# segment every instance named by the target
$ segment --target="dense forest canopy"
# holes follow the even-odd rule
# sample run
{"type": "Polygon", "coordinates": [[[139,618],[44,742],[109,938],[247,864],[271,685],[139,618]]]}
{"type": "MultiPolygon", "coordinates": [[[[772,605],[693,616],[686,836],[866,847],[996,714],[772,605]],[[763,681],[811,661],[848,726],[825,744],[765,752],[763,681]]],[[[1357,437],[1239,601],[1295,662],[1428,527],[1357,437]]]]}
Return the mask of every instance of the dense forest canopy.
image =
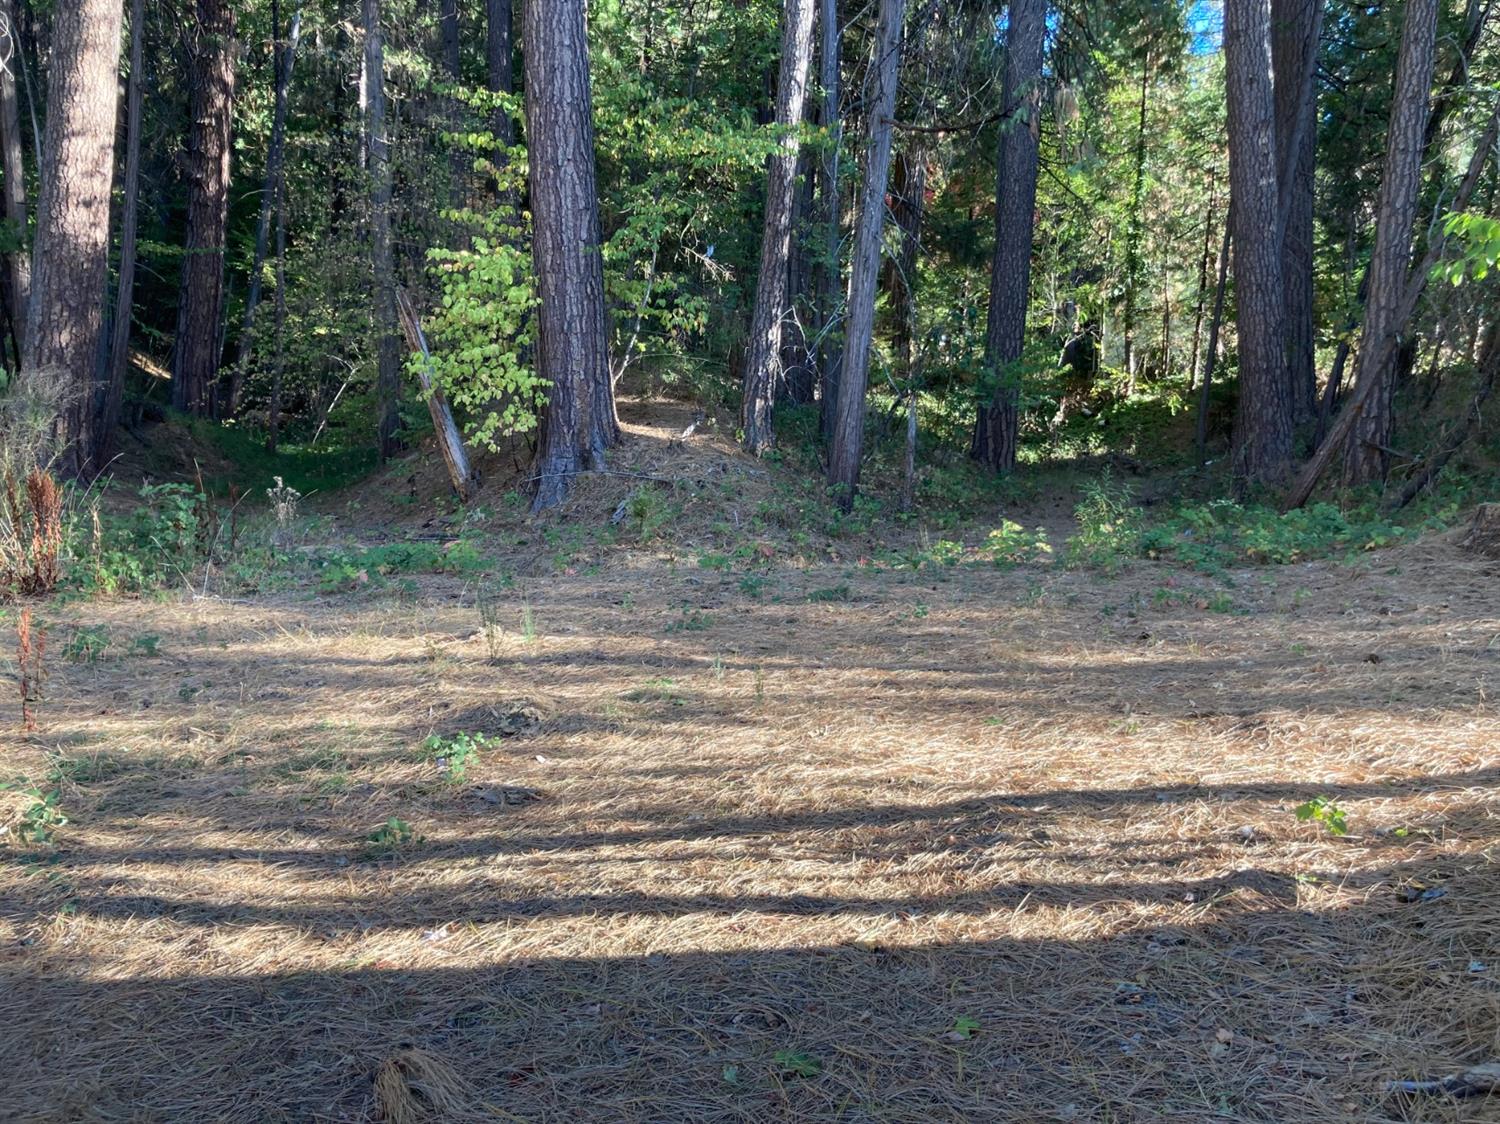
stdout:
{"type": "Polygon", "coordinates": [[[1499,363],[1490,268],[1496,252],[1496,33],[1488,1],[1351,4],[1338,0],[1131,0],[1127,3],[628,0],[527,5],[519,0],[137,0],[9,1],[3,21],[4,365],[10,398],[48,420],[44,455],[64,475],[86,481],[109,469],[119,427],[184,416],[275,451],[328,453],[355,467],[421,447],[433,425],[477,453],[530,461],[537,506],[560,503],[574,474],[607,466],[617,394],[664,394],[696,402],[760,456],[793,442],[827,471],[832,500],[848,508],[872,459],[902,460],[908,498],[935,465],[971,461],[980,476],[1022,477],[1043,461],[1113,452],[1209,466],[1225,488],[1297,506],[1317,487],[1377,488],[1401,504],[1428,489],[1453,456],[1484,464],[1497,436],[1480,411],[1499,363]]]}

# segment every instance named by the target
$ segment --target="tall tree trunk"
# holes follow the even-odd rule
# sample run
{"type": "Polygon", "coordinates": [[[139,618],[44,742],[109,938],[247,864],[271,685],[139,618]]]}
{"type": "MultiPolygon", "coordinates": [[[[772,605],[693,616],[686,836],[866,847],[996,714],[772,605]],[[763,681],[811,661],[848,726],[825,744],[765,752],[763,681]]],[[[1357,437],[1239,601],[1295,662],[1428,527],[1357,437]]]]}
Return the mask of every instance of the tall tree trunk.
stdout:
{"type": "Polygon", "coordinates": [[[894,350],[902,379],[910,384],[915,372],[915,344],[917,313],[915,288],[925,204],[928,153],[920,142],[910,144],[896,154],[890,203],[890,212],[899,233],[898,251],[887,263],[886,287],[889,292],[894,350]]]}
{"type": "Polygon", "coordinates": [[[383,37],[380,0],[362,0],[364,38],[365,116],[371,198],[370,224],[371,234],[373,317],[377,340],[378,449],[382,462],[399,451],[401,444],[399,430],[400,366],[401,362],[394,259],[391,228],[392,182],[390,147],[385,111],[383,37]]]}
{"type": "MultiPolygon", "coordinates": [[[[486,53],[486,85],[489,92],[511,94],[514,88],[513,67],[513,0],[487,0],[486,53]]],[[[497,139],[507,145],[514,144],[514,123],[508,111],[497,109],[493,115],[491,130],[497,139]]]]}
{"type": "Polygon", "coordinates": [[[132,323],[134,277],[136,268],[143,92],[143,61],[145,0],[131,0],[130,45],[126,119],[127,143],[123,181],[123,200],[121,216],[120,263],[111,340],[106,364],[102,376],[97,418],[92,438],[92,465],[95,472],[102,471],[112,452],[115,433],[120,421],[132,323]]]}
{"type": "Polygon", "coordinates": [[[534,1],[522,5],[527,139],[531,175],[530,192],[534,226],[533,253],[539,299],[537,352],[538,372],[551,386],[534,465],[537,482],[534,511],[558,505],[566,496],[572,476],[587,467],[602,468],[604,450],[620,441],[609,366],[585,8],[585,0],[534,1]]]}
{"type": "Polygon", "coordinates": [[[816,299],[819,337],[817,351],[820,409],[820,428],[825,436],[832,434],[842,359],[842,342],[838,335],[837,303],[840,277],[840,221],[839,156],[841,141],[841,122],[839,112],[840,82],[840,30],[837,0],[819,0],[819,80],[821,91],[819,122],[828,135],[819,170],[817,224],[822,230],[821,258],[816,281],[816,299]]]}
{"type": "Polygon", "coordinates": [[[1127,375],[1127,396],[1135,393],[1139,363],[1135,345],[1141,272],[1141,247],[1144,231],[1143,209],[1145,180],[1149,91],[1150,87],[1151,55],[1149,44],[1143,54],[1138,106],[1137,132],[1134,156],[1131,209],[1128,221],[1125,254],[1126,289],[1122,324],[1124,365],[1127,375]]]}
{"type": "Polygon", "coordinates": [[[1216,188],[1217,168],[1210,168],[1207,207],[1205,219],[1203,243],[1199,266],[1191,350],[1188,368],[1188,391],[1192,390],[1196,384],[1203,323],[1207,297],[1209,272],[1212,260],[1212,249],[1216,215],[1216,188]]]}
{"type": "Polygon", "coordinates": [[[172,405],[194,416],[205,416],[214,409],[214,382],[220,360],[220,322],[224,306],[224,265],[230,179],[231,131],[235,73],[235,18],[232,0],[196,0],[196,38],[190,72],[191,117],[185,167],[188,192],[188,219],[173,359],[172,405]]]}
{"type": "Polygon", "coordinates": [[[839,489],[835,500],[845,512],[852,508],[861,466],[866,393],[885,207],[885,195],[891,161],[892,129],[899,69],[905,0],[881,0],[871,68],[870,96],[867,111],[867,140],[847,299],[845,343],[829,460],[828,477],[830,485],[839,489]]]}
{"type": "Polygon", "coordinates": [[[1219,252],[1214,304],[1210,322],[1206,348],[1203,354],[1195,433],[1197,464],[1200,469],[1206,463],[1209,409],[1211,404],[1212,382],[1218,361],[1219,339],[1223,317],[1229,269],[1233,222],[1233,206],[1227,215],[1219,252]]]}
{"type": "Polygon", "coordinates": [[[781,54],[776,98],[775,125],[783,134],[780,147],[767,161],[767,192],[759,272],[745,369],[742,410],[745,449],[757,456],[773,445],[772,410],[781,376],[782,327],[788,313],[786,295],[801,123],[812,50],[813,0],[785,0],[781,54]]]}
{"type": "Polygon", "coordinates": [[[1287,361],[1288,393],[1295,423],[1302,424],[1314,417],[1316,395],[1313,304],[1313,257],[1314,181],[1316,142],[1316,84],[1317,40],[1320,35],[1324,0],[1272,0],[1272,49],[1278,166],[1283,294],[1283,336],[1287,361]]]}
{"type": "Polygon", "coordinates": [[[7,256],[7,286],[12,322],[18,350],[23,350],[31,281],[30,259],[25,246],[29,234],[24,160],[22,152],[22,136],[15,76],[19,65],[20,39],[15,33],[12,1],[8,0],[0,7],[0,59],[5,63],[0,68],[0,159],[3,163],[4,187],[3,200],[5,221],[12,227],[18,247],[7,256]]]}
{"type": "Polygon", "coordinates": [[[49,119],[42,157],[30,313],[21,373],[21,384],[46,402],[54,412],[46,451],[62,474],[76,476],[87,472],[94,384],[101,327],[101,302],[107,267],[122,11],[118,0],[74,0],[56,7],[53,17],[53,50],[48,80],[49,119]]]}
{"type": "Polygon", "coordinates": [[[996,238],[992,264],[985,347],[985,371],[996,383],[990,402],[980,406],[970,455],[994,471],[1007,473],[1014,468],[1017,453],[1019,396],[1012,365],[1022,357],[1028,300],[1038,162],[1038,131],[1040,124],[1040,77],[1046,6],[1044,0],[1012,0],[1007,38],[1007,56],[1002,105],[1009,119],[1003,122],[998,152],[995,219],[996,238]]]}
{"type": "MultiPolygon", "coordinates": [[[[300,33],[302,11],[299,6],[293,17],[284,45],[277,38],[273,47],[274,110],[256,232],[254,253],[241,329],[237,356],[222,414],[232,416],[237,408],[254,345],[253,327],[263,290],[263,273],[268,244],[273,204],[279,208],[284,178],[284,139],[290,85],[300,33]]],[[[272,0],[273,37],[280,35],[279,2],[272,0]]]]}
{"type": "Polygon", "coordinates": [[[1289,470],[1292,453],[1292,421],[1282,332],[1283,290],[1279,249],[1266,232],[1277,230],[1279,202],[1270,38],[1270,0],[1225,0],[1224,35],[1235,282],[1239,347],[1239,399],[1231,455],[1235,479],[1248,486],[1280,483],[1289,470]]]}
{"type": "Polygon", "coordinates": [[[781,398],[795,405],[811,404],[815,398],[815,372],[806,329],[812,293],[812,255],[808,253],[809,220],[813,210],[813,164],[807,151],[799,153],[791,225],[792,234],[788,258],[786,302],[788,313],[783,325],[781,349],[783,376],[781,398]]]}
{"type": "Polygon", "coordinates": [[[1388,470],[1395,374],[1387,349],[1379,345],[1388,335],[1400,333],[1405,326],[1397,313],[1407,282],[1421,174],[1421,165],[1433,71],[1437,21],[1438,0],[1408,0],[1405,12],[1377,214],[1375,245],[1370,264],[1366,314],[1355,381],[1356,393],[1367,386],[1344,457],[1343,478],[1348,486],[1383,480],[1388,470]]]}

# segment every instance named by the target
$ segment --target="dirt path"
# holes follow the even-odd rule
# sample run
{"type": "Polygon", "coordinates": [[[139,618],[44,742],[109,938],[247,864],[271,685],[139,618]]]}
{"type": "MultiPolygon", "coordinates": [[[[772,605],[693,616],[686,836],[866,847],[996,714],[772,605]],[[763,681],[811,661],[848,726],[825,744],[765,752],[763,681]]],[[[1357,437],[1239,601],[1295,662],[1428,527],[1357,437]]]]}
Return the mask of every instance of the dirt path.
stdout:
{"type": "Polygon", "coordinates": [[[0,749],[5,774],[52,775],[64,814],[50,848],[9,848],[0,867],[0,1120],[357,1121],[428,1100],[428,1119],[641,1121],[1500,1120],[1500,1101],[1389,1101],[1385,1080],[1444,1073],[1500,1055],[1500,714],[1500,578],[1443,543],[1425,543],[1361,560],[1236,573],[1232,590],[1146,563],[1112,579],[1047,567],[882,572],[831,566],[744,576],[663,565],[527,581],[500,602],[499,660],[491,663],[469,589],[437,578],[396,595],[85,605],[55,631],[54,652],[76,628],[107,628],[112,645],[97,662],[55,662],[38,734],[0,749]],[[425,737],[496,733],[458,784],[420,753],[425,737]],[[1347,814],[1348,836],[1297,820],[1291,809],[1321,795],[1347,814]],[[419,837],[384,855],[366,838],[394,817],[419,837]]]}

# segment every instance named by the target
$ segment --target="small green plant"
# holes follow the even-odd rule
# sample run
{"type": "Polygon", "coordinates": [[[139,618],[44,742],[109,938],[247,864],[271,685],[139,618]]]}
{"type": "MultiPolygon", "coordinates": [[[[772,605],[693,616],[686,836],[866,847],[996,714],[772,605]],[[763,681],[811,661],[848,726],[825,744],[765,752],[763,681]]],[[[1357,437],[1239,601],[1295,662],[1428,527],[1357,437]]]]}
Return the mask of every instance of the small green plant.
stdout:
{"type": "Polygon", "coordinates": [[[947,1033],[947,1037],[953,1040],[969,1040],[981,1029],[980,1021],[966,1015],[956,1018],[953,1025],[947,1033]]]}
{"type": "Polygon", "coordinates": [[[461,732],[446,738],[435,734],[428,737],[422,744],[421,752],[424,759],[435,761],[447,781],[460,784],[465,778],[467,769],[478,762],[481,749],[490,748],[492,744],[483,733],[467,733],[461,732]]]}
{"type": "Polygon", "coordinates": [[[751,598],[760,598],[767,584],[767,579],[763,576],[755,574],[746,574],[740,579],[739,586],[740,592],[751,598]]]}
{"type": "Polygon", "coordinates": [[[1118,569],[1125,559],[1138,554],[1143,521],[1130,490],[1107,477],[1084,485],[1082,501],[1074,508],[1079,531],[1066,542],[1065,561],[1071,567],[1090,567],[1112,572],[1118,569]]]}
{"type": "Polygon", "coordinates": [[[703,569],[714,571],[726,571],[732,568],[732,560],[726,555],[718,553],[705,553],[698,558],[698,566],[703,569]]]}
{"type": "Polygon", "coordinates": [[[106,626],[81,626],[75,630],[64,647],[63,654],[70,662],[91,664],[96,663],[110,646],[112,641],[110,630],[106,626]]]}
{"type": "Polygon", "coordinates": [[[503,650],[504,629],[500,622],[501,602],[492,586],[483,583],[476,590],[476,603],[481,623],[481,634],[486,647],[489,663],[499,663],[503,650]]]}
{"type": "Polygon", "coordinates": [[[1348,832],[1346,812],[1329,798],[1317,796],[1298,806],[1295,810],[1296,819],[1303,822],[1314,822],[1320,824],[1333,836],[1345,836],[1348,832]]]}
{"type": "Polygon", "coordinates": [[[704,631],[712,627],[713,621],[712,617],[696,609],[690,611],[684,608],[679,619],[669,622],[665,629],[667,633],[697,631],[704,631]]]}
{"type": "Polygon", "coordinates": [[[17,822],[16,833],[22,842],[42,846],[53,844],[56,828],[67,824],[68,820],[60,806],[60,790],[55,787],[43,790],[24,781],[0,787],[18,789],[25,795],[32,798],[17,822]]]}
{"type": "Polygon", "coordinates": [[[538,634],[533,610],[529,603],[523,601],[520,619],[520,631],[522,639],[526,645],[531,646],[535,644],[538,638],[538,634]]]}
{"type": "Polygon", "coordinates": [[[162,638],[158,635],[153,633],[139,634],[132,638],[130,648],[132,654],[148,657],[155,657],[160,654],[159,650],[162,638]]]}
{"type": "Polygon", "coordinates": [[[814,603],[823,603],[846,602],[851,601],[851,589],[846,583],[835,586],[812,591],[808,594],[807,601],[814,603]]]}
{"type": "Polygon", "coordinates": [[[395,854],[419,842],[421,838],[415,832],[411,824],[394,815],[365,837],[367,844],[364,853],[367,857],[376,858],[395,854]]]}
{"type": "Polygon", "coordinates": [[[822,1062],[804,1051],[782,1049],[773,1054],[773,1061],[783,1075],[802,1078],[810,1078],[818,1076],[822,1071],[822,1062]]]}
{"type": "Polygon", "coordinates": [[[1053,553],[1045,529],[1040,527],[1028,532],[1019,524],[1005,519],[998,529],[991,531],[987,537],[984,548],[998,567],[1006,567],[1038,561],[1053,553]]]}

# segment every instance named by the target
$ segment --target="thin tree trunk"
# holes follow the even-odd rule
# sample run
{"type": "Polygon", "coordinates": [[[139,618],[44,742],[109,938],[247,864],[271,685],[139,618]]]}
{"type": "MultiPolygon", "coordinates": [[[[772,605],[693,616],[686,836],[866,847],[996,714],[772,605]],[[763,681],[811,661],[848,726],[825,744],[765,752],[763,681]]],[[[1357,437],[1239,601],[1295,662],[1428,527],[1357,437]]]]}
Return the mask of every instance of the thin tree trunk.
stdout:
{"type": "Polygon", "coordinates": [[[22,133],[15,77],[21,46],[14,29],[12,0],[7,0],[0,12],[0,155],[3,159],[4,189],[4,218],[12,228],[18,247],[7,256],[7,281],[11,315],[18,351],[23,350],[30,292],[31,270],[26,245],[29,232],[24,160],[22,150],[22,133]]]}
{"type": "MultiPolygon", "coordinates": [[[[256,233],[254,253],[240,335],[238,351],[223,411],[224,416],[232,416],[237,409],[254,346],[253,327],[263,290],[263,270],[268,247],[270,222],[273,202],[278,208],[283,189],[285,130],[289,92],[300,33],[302,11],[299,7],[293,17],[284,47],[278,41],[273,49],[274,65],[274,100],[273,119],[256,233]]],[[[279,3],[272,1],[273,35],[280,35],[279,3]]]]}
{"type": "Polygon", "coordinates": [[[837,0],[819,0],[819,79],[822,95],[818,120],[829,135],[819,171],[818,202],[818,224],[822,230],[822,259],[819,265],[816,298],[819,320],[818,366],[820,409],[820,429],[825,436],[832,435],[842,360],[842,342],[838,335],[839,318],[836,306],[840,275],[840,218],[839,157],[842,133],[839,111],[840,81],[840,30],[837,0]]]}
{"type": "Polygon", "coordinates": [[[1405,318],[1397,319],[1397,308],[1406,285],[1421,178],[1421,166],[1434,64],[1438,0],[1408,0],[1405,12],[1377,214],[1376,238],[1371,260],[1366,314],[1355,380],[1356,391],[1367,385],[1350,443],[1344,449],[1343,478],[1347,486],[1383,480],[1388,472],[1395,376],[1382,348],[1371,343],[1404,330],[1405,318]]]}
{"type": "Polygon", "coordinates": [[[279,179],[276,188],[275,249],[275,286],[273,310],[273,352],[272,381],[268,417],[267,449],[273,453],[277,451],[283,401],[285,354],[285,329],[287,310],[285,260],[285,184],[279,179]]]}
{"type": "Polygon", "coordinates": [[[1216,212],[1216,186],[1217,168],[1211,168],[1209,179],[1208,202],[1205,218],[1203,246],[1199,264],[1197,293],[1195,303],[1192,343],[1188,367],[1189,391],[1194,389],[1197,379],[1202,330],[1207,298],[1209,272],[1212,261],[1212,249],[1216,212]]]}
{"type": "Polygon", "coordinates": [[[839,490],[835,500],[845,512],[852,508],[861,465],[869,355],[871,347],[885,205],[885,194],[891,160],[892,126],[898,78],[905,0],[881,0],[871,70],[866,150],[847,301],[846,338],[828,469],[829,484],[839,490]]]}
{"type": "Polygon", "coordinates": [[[1218,361],[1219,339],[1223,317],[1228,279],[1233,225],[1233,202],[1232,199],[1226,217],[1219,252],[1214,304],[1210,322],[1206,348],[1203,352],[1195,433],[1197,464],[1201,469],[1206,462],[1208,421],[1213,377],[1218,361]]]}
{"type": "Polygon", "coordinates": [[[30,311],[20,384],[45,402],[54,414],[45,451],[59,472],[73,477],[88,472],[91,414],[101,326],[101,294],[104,290],[107,267],[122,9],[117,0],[76,0],[56,6],[53,17],[54,44],[48,83],[49,123],[42,158],[30,311]]]}
{"type": "Polygon", "coordinates": [[[1292,421],[1282,337],[1283,287],[1279,247],[1265,233],[1277,229],[1279,206],[1270,34],[1270,0],[1225,0],[1224,35],[1235,279],[1239,348],[1239,402],[1231,454],[1234,476],[1241,485],[1273,485],[1286,477],[1292,458],[1292,421]]]}
{"type": "MultiPolygon", "coordinates": [[[[486,85],[489,92],[511,94],[514,88],[513,65],[513,0],[487,0],[486,53],[486,85]]],[[[492,117],[491,130],[497,139],[507,145],[514,144],[514,122],[509,112],[502,109],[496,109],[492,117]]]]}
{"type": "Polygon", "coordinates": [[[190,72],[191,118],[185,167],[188,190],[188,221],[174,351],[172,395],[174,407],[194,416],[208,415],[215,405],[214,383],[220,360],[220,325],[224,304],[224,265],[230,179],[231,133],[235,72],[235,15],[231,0],[196,0],[197,35],[190,72]]]}
{"type": "Polygon", "coordinates": [[[776,98],[775,127],[784,134],[779,149],[767,161],[767,192],[759,272],[744,375],[742,418],[744,449],[758,457],[774,444],[772,411],[781,375],[782,328],[788,314],[786,294],[801,123],[812,50],[813,0],[785,0],[780,63],[776,98]]]}
{"type": "Polygon", "coordinates": [[[609,367],[586,22],[584,0],[552,0],[526,3],[522,9],[526,93],[525,102],[533,220],[533,254],[539,299],[537,352],[538,372],[551,386],[534,465],[538,485],[532,509],[541,510],[563,502],[573,476],[587,468],[602,468],[605,450],[620,440],[609,367]]]}
{"type": "Polygon", "coordinates": [[[809,219],[813,211],[813,164],[806,149],[798,153],[797,184],[793,204],[785,302],[788,313],[783,323],[781,357],[783,372],[781,398],[795,405],[811,404],[815,397],[815,376],[806,329],[806,319],[809,314],[811,291],[811,256],[808,252],[809,219]]]}
{"type": "Polygon", "coordinates": [[[481,481],[477,472],[472,468],[457,424],[442,389],[433,381],[431,355],[416,309],[407,293],[398,290],[398,309],[409,350],[421,357],[417,370],[423,393],[428,405],[439,447],[445,461],[453,488],[462,503],[468,503],[477,492],[481,481]]]}
{"type": "Polygon", "coordinates": [[[1424,466],[1407,483],[1391,507],[1395,511],[1403,508],[1429,487],[1450,461],[1464,445],[1483,419],[1482,409],[1493,392],[1500,369],[1500,331],[1492,324],[1486,336],[1479,372],[1480,382],[1463,419],[1450,428],[1424,466]]]}
{"type": "Polygon", "coordinates": [[[130,47],[126,118],[127,144],[123,182],[123,202],[121,215],[120,262],[111,341],[102,381],[103,385],[93,441],[93,467],[95,472],[102,471],[112,452],[115,434],[120,421],[132,323],[134,278],[136,268],[142,119],[144,22],[145,0],[131,0],[130,47]]]}
{"type": "Polygon", "coordinates": [[[1130,216],[1127,231],[1126,256],[1126,287],[1123,317],[1123,357],[1127,378],[1127,396],[1134,394],[1136,388],[1138,360],[1135,347],[1137,308],[1141,268],[1141,244],[1143,237],[1144,217],[1142,212],[1145,180],[1149,82],[1150,76],[1150,47],[1143,54],[1138,109],[1137,134],[1134,156],[1134,169],[1130,216]]]}
{"type": "Polygon", "coordinates": [[[1283,334],[1287,364],[1288,393],[1295,423],[1302,424],[1314,417],[1316,394],[1313,255],[1314,181],[1316,146],[1316,60],[1325,0],[1272,0],[1272,52],[1275,75],[1274,91],[1279,178],[1278,199],[1278,224],[1283,284],[1283,334]]]}
{"type": "Polygon", "coordinates": [[[371,232],[373,315],[378,347],[377,392],[379,414],[377,428],[378,451],[382,462],[398,452],[401,446],[399,430],[400,372],[400,349],[391,225],[392,175],[385,109],[383,39],[380,0],[361,0],[364,35],[365,114],[371,197],[371,232]]]}
{"type": "Polygon", "coordinates": [[[996,384],[989,404],[980,405],[970,455],[1000,474],[1012,471],[1016,462],[1019,420],[1019,391],[1014,367],[1023,355],[1028,300],[1039,154],[1040,80],[1046,9],[1045,0],[1012,0],[1007,35],[1007,56],[1002,105],[1009,119],[1003,122],[998,152],[995,221],[996,239],[991,271],[984,368],[996,384]]]}

